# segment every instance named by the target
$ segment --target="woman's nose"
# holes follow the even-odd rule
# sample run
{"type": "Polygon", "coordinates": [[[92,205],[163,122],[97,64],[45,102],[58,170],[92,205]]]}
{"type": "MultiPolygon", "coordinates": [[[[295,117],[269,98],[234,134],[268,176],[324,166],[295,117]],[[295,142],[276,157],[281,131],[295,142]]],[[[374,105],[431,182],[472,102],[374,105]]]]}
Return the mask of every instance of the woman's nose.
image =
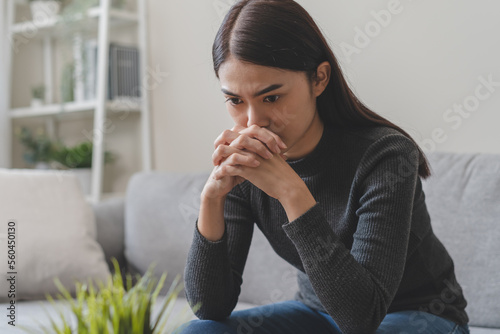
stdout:
{"type": "Polygon", "coordinates": [[[265,113],[265,112],[257,110],[254,108],[250,107],[247,114],[248,114],[247,123],[247,127],[249,127],[252,125],[256,125],[260,127],[268,127],[269,125],[269,119],[265,113]]]}

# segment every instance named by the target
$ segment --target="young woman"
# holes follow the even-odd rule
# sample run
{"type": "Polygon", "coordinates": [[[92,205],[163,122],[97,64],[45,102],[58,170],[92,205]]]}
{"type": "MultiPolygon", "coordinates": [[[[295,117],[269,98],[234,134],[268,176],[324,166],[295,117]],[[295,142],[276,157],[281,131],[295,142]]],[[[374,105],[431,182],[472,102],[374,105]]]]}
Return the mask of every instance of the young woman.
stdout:
{"type": "Polygon", "coordinates": [[[201,206],[185,271],[185,293],[191,305],[201,302],[201,308],[195,312],[199,320],[190,321],[181,333],[243,333],[241,322],[259,318],[250,333],[294,334],[353,333],[468,333],[467,302],[455,277],[453,261],[441,242],[433,234],[420,179],[430,176],[429,166],[421,149],[405,131],[364,106],[351,91],[328,44],[310,15],[293,0],[242,0],[232,6],[217,34],[213,47],[214,68],[226,100],[227,109],[235,123],[234,129],[224,131],[215,141],[214,168],[201,194],[201,206]],[[298,269],[299,292],[293,300],[233,312],[239,296],[243,270],[251,242],[254,224],[262,231],[278,254],[298,269]]]}

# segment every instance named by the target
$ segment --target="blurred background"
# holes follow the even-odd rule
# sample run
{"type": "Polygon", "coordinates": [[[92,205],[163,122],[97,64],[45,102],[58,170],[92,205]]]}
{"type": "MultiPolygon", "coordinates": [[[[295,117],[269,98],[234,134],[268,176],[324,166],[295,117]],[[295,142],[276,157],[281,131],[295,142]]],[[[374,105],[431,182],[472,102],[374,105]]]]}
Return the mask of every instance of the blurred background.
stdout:
{"type": "MultiPolygon", "coordinates": [[[[103,8],[102,1],[60,2],[52,18],[50,8],[36,14],[33,1],[1,0],[0,109],[0,168],[90,168],[92,160],[78,166],[67,164],[69,151],[89,152],[89,148],[77,146],[89,141],[99,145],[105,156],[100,163],[102,175],[94,177],[100,189],[93,193],[123,194],[130,176],[140,170],[199,171],[210,170],[214,140],[224,129],[233,127],[212,67],[211,50],[212,42],[226,12],[235,0],[133,0],[109,1],[109,8],[103,8]],[[28,146],[39,138],[59,143],[58,159],[42,164],[44,157],[36,154],[28,146]],[[107,45],[108,53],[100,53],[98,45],[107,45]],[[96,124],[96,114],[101,116],[100,129],[96,124]],[[106,60],[106,66],[98,65],[100,60],[106,60]],[[107,93],[98,92],[105,85],[107,93]],[[87,13],[83,19],[78,13],[87,13]]],[[[323,31],[344,71],[345,76],[356,94],[368,107],[401,126],[427,151],[481,152],[500,153],[500,63],[500,19],[500,2],[493,0],[463,1],[393,0],[347,1],[299,0],[323,31]]]]}

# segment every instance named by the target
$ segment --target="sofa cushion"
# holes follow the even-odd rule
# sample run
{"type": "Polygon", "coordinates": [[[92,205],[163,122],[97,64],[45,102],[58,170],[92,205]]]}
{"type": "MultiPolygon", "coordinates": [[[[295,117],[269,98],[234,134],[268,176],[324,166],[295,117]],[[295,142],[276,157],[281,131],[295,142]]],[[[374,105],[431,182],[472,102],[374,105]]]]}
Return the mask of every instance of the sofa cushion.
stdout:
{"type": "Polygon", "coordinates": [[[126,263],[124,253],[124,198],[119,197],[117,198],[109,198],[96,203],[92,203],[92,206],[95,218],[97,231],[97,240],[103,249],[106,261],[111,272],[114,272],[114,266],[111,259],[116,258],[123,273],[126,271],[126,263]]]}
{"type": "Polygon", "coordinates": [[[239,300],[258,305],[263,305],[293,299],[294,296],[298,289],[297,278],[297,269],[278,256],[275,252],[262,232],[261,232],[255,224],[251,245],[243,274],[243,282],[239,300]]]}
{"type": "Polygon", "coordinates": [[[500,155],[463,153],[430,152],[426,155],[431,165],[432,176],[423,182],[423,186],[434,232],[443,243],[454,260],[457,279],[464,291],[464,295],[468,303],[466,310],[470,318],[470,324],[474,326],[493,327],[500,328],[500,256],[500,207],[499,203],[500,193],[500,155]]]}
{"type": "Polygon", "coordinates": [[[154,171],[134,174],[128,183],[125,201],[125,256],[130,273],[143,275],[152,263],[157,263],[153,272],[159,276],[166,270],[167,276],[162,292],[166,292],[178,274],[183,275],[184,268],[192,237],[194,223],[197,217],[199,208],[199,195],[205,182],[209,178],[207,173],[190,174],[182,173],[171,173],[154,171]]]}
{"type": "Polygon", "coordinates": [[[470,334],[500,334],[500,329],[490,328],[477,327],[473,326],[469,326],[470,332],[470,334]]]}
{"type": "MultiPolygon", "coordinates": [[[[130,181],[127,189],[125,211],[125,254],[131,273],[144,274],[151,263],[156,262],[155,274],[159,275],[167,270],[167,277],[162,294],[178,274],[183,275],[188,252],[192,242],[195,223],[199,213],[201,191],[209,176],[209,172],[191,173],[153,172],[136,173],[130,181]]],[[[243,275],[242,289],[239,301],[260,305],[292,298],[297,288],[296,269],[275,254],[267,240],[259,229],[255,226],[252,242],[243,275]]]]}
{"type": "MultiPolygon", "coordinates": [[[[17,272],[15,296],[17,300],[32,299],[45,299],[46,292],[54,296],[59,292],[53,281],[56,276],[71,293],[75,292],[75,280],[83,282],[91,278],[95,282],[107,280],[111,276],[101,247],[96,240],[96,228],[92,209],[85,199],[79,182],[75,175],[68,172],[49,170],[11,169],[0,169],[0,248],[4,257],[1,267],[4,274],[10,271],[17,272]],[[7,268],[7,242],[15,247],[11,249],[14,262],[13,268],[7,268]],[[15,222],[15,234],[7,235],[7,224],[11,221],[15,222]]],[[[0,302],[7,302],[14,298],[8,297],[7,292],[10,287],[4,278],[0,282],[0,302]]]]}

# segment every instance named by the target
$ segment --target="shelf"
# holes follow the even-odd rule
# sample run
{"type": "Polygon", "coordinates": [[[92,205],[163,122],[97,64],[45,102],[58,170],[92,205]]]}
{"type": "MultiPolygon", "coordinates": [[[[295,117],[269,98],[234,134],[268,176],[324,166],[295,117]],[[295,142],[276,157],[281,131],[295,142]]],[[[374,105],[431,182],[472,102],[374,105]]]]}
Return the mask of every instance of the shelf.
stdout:
{"type": "MultiPolygon", "coordinates": [[[[76,101],[63,103],[57,98],[54,75],[59,73],[65,57],[64,51],[73,50],[72,60],[81,60],[80,56],[91,55],[95,76],[91,79],[95,82],[94,93],[109,89],[110,77],[110,54],[106,51],[115,37],[120,43],[132,45],[138,49],[140,57],[132,65],[139,68],[139,73],[146,73],[148,56],[147,0],[130,0],[126,7],[114,8],[110,1],[99,0],[98,3],[74,16],[74,24],[65,24],[67,20],[63,12],[50,19],[43,15],[27,16],[30,8],[27,0],[7,0],[2,8],[0,20],[4,23],[4,37],[1,42],[0,51],[6,50],[5,71],[0,71],[0,77],[5,75],[7,84],[13,82],[13,60],[25,63],[14,68],[18,71],[30,71],[32,66],[43,66],[41,81],[47,89],[47,104],[37,107],[30,107],[26,96],[23,103],[12,105],[12,90],[10,85],[1,85],[0,90],[7,92],[6,112],[11,128],[17,122],[26,120],[44,124],[50,137],[57,138],[59,128],[65,126],[69,128],[78,127],[85,130],[102,131],[100,136],[91,135],[94,148],[100,153],[105,152],[104,137],[107,133],[108,121],[118,119],[122,120],[128,116],[140,125],[142,170],[151,170],[151,146],[149,104],[149,90],[141,90],[140,98],[112,94],[117,98],[107,101],[108,94],[92,94],[92,100],[84,100],[79,98],[90,95],[75,94],[76,101]],[[8,43],[25,44],[34,40],[33,48],[40,52],[43,57],[18,57],[8,43]],[[97,44],[97,56],[92,48],[97,44]],[[87,40],[92,41],[89,45],[85,44],[87,40]],[[79,53],[85,50],[85,54],[79,53]]],[[[91,174],[91,194],[82,196],[89,202],[96,202],[111,198],[124,197],[124,193],[103,193],[104,159],[97,159],[91,174]]],[[[87,86],[78,81],[78,93],[87,86]]],[[[127,74],[124,78],[132,77],[132,74],[127,74]]],[[[134,73],[133,79],[138,76],[134,73]]]]}
{"type": "MultiPolygon", "coordinates": [[[[41,37],[45,35],[56,34],[60,34],[61,32],[57,30],[57,24],[60,19],[60,15],[54,18],[44,20],[40,22],[30,21],[20,22],[13,25],[10,30],[14,37],[17,35],[24,35],[25,37],[32,38],[41,37]]],[[[113,8],[110,11],[110,26],[116,26],[124,24],[133,24],[137,23],[137,13],[113,8]]],[[[96,19],[100,16],[101,10],[99,6],[88,9],[87,14],[89,18],[96,19]]]]}
{"type": "MultiPolygon", "coordinates": [[[[48,116],[52,115],[56,116],[63,115],[90,112],[92,113],[96,106],[96,101],[86,101],[82,102],[71,102],[63,104],[56,104],[46,105],[35,108],[30,107],[11,109],[9,114],[10,118],[20,118],[33,117],[48,116]]],[[[115,100],[106,102],[106,109],[115,112],[140,112],[141,104],[140,106],[140,101],[132,100],[115,100]]]]}

